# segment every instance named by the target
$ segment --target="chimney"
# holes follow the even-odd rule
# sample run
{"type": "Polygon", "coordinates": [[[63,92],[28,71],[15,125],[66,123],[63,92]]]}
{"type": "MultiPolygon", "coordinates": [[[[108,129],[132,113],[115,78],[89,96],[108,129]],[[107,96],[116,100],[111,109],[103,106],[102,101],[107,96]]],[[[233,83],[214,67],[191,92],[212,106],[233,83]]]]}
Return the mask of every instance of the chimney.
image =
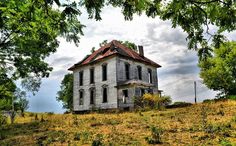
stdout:
{"type": "Polygon", "coordinates": [[[142,57],[144,57],[144,53],[143,46],[138,46],[139,51],[139,55],[142,57]]]}

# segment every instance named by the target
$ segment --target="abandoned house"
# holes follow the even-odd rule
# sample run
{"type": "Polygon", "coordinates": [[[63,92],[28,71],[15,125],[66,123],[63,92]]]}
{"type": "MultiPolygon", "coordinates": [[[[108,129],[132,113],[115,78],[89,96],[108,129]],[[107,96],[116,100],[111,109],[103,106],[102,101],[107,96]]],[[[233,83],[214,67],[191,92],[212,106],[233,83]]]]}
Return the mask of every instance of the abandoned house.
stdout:
{"type": "Polygon", "coordinates": [[[74,111],[85,111],[90,110],[95,108],[98,109],[129,109],[134,107],[134,97],[138,97],[142,96],[145,92],[153,93],[157,94],[159,92],[158,87],[157,68],[161,67],[160,65],[145,57],[144,54],[143,47],[138,45],[139,53],[123,45],[119,41],[114,40],[87,56],[79,62],[68,69],[73,72],[74,83],[73,88],[73,107],[74,111]]]}

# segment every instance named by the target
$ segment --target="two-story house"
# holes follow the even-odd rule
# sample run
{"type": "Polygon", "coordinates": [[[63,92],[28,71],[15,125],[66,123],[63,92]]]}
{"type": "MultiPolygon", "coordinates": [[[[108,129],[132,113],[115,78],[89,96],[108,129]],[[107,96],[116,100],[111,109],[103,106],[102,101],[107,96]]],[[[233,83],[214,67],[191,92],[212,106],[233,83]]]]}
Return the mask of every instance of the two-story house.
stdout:
{"type": "Polygon", "coordinates": [[[123,45],[119,41],[114,40],[97,50],[69,68],[70,71],[73,71],[74,82],[73,89],[73,107],[74,111],[85,111],[90,110],[94,108],[107,109],[118,109],[116,108],[125,109],[134,108],[134,97],[142,96],[145,92],[158,93],[158,87],[157,68],[161,67],[160,65],[152,61],[144,56],[143,46],[138,46],[139,50],[139,53],[123,45]]]}

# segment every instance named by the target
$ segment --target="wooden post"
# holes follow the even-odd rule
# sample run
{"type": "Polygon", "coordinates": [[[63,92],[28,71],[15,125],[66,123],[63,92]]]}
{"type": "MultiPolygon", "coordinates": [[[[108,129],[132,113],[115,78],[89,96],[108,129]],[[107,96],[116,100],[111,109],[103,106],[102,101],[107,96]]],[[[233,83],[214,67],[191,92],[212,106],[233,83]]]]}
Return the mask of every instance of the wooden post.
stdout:
{"type": "Polygon", "coordinates": [[[197,102],[196,89],[196,81],[194,81],[194,87],[195,99],[195,105],[197,102]]]}

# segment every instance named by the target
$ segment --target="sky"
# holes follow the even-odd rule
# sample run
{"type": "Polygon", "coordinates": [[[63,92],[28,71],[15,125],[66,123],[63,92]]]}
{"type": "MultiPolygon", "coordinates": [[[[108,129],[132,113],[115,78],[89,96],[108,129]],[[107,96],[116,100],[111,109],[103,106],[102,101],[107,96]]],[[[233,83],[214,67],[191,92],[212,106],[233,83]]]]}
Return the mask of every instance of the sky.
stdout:
{"type": "MultiPolygon", "coordinates": [[[[77,47],[72,43],[67,42],[62,38],[58,38],[60,42],[60,45],[56,52],[46,59],[46,60],[53,68],[49,78],[43,79],[39,92],[37,92],[35,96],[32,95],[28,97],[29,101],[29,107],[28,111],[35,112],[47,112],[62,113],[66,110],[62,108],[62,103],[56,100],[57,93],[60,89],[60,84],[65,74],[69,73],[68,68],[82,59],[88,54],[89,54],[92,47],[99,48],[99,44],[104,40],[121,40],[133,42],[137,45],[142,45],[144,48],[144,55],[162,66],[161,68],[158,68],[159,89],[163,90],[165,95],[170,95],[173,101],[179,101],[194,102],[194,80],[197,84],[197,101],[200,102],[206,99],[215,98],[216,92],[209,90],[203,83],[199,76],[198,59],[196,52],[192,50],[187,50],[186,34],[179,28],[172,28],[171,21],[163,21],[157,18],[149,18],[144,15],[134,17],[133,21],[125,21],[120,9],[118,8],[107,7],[102,10],[102,21],[97,21],[90,19],[85,11],[81,11],[84,13],[79,18],[82,24],[87,25],[83,30],[85,36],[81,36],[79,47],[77,47]]],[[[230,40],[236,37],[236,33],[234,32],[227,35],[230,40]]]]}

